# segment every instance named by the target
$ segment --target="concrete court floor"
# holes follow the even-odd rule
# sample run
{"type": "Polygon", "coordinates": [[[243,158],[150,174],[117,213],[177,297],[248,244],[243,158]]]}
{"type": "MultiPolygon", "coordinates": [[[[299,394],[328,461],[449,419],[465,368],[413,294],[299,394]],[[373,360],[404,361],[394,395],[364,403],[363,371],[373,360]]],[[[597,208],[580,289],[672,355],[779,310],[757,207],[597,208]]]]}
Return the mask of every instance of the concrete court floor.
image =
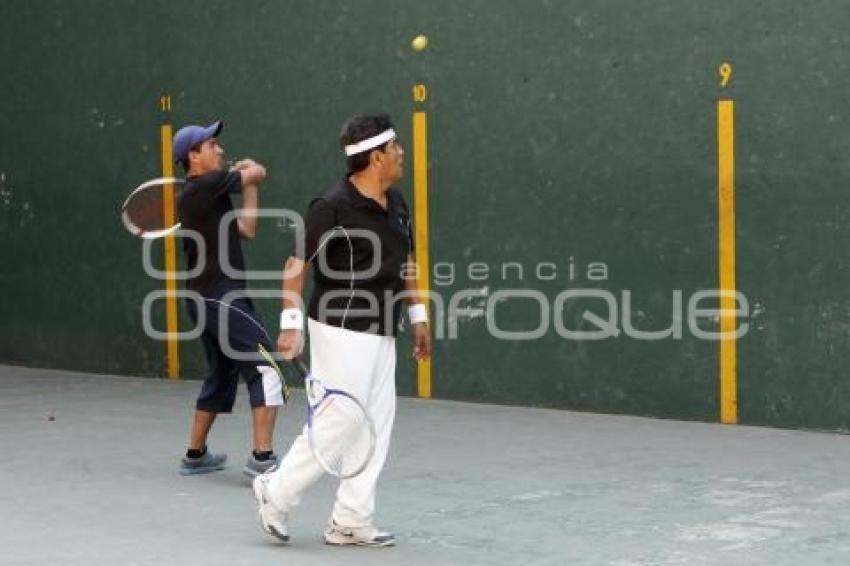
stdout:
{"type": "MultiPolygon", "coordinates": [[[[850,565],[850,437],[841,435],[410,399],[400,399],[391,455],[380,485],[377,522],[398,534],[398,547],[383,549],[325,547],[319,537],[334,495],[331,481],[321,481],[304,499],[291,525],[293,544],[281,547],[258,529],[252,495],[239,469],[249,446],[249,420],[245,390],[240,390],[237,413],[216,423],[210,446],[230,454],[230,468],[217,474],[186,478],[176,472],[198,383],[95,375],[0,366],[0,565],[178,565],[182,566],[399,564],[576,565],[850,565]]],[[[303,419],[302,391],[295,390],[295,401],[279,421],[278,449],[285,448],[303,419]]]]}

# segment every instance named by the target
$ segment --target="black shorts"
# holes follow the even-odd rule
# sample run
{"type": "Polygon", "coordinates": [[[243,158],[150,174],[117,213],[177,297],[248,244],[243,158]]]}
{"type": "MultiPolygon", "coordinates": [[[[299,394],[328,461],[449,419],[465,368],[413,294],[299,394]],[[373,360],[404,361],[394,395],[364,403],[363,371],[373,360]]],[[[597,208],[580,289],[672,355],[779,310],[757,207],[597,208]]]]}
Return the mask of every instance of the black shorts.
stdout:
{"type": "Polygon", "coordinates": [[[282,382],[276,371],[258,353],[260,344],[269,351],[273,351],[271,339],[255,311],[253,303],[248,296],[238,296],[245,286],[232,281],[222,281],[206,291],[197,299],[188,298],[186,302],[190,317],[197,324],[199,303],[202,299],[205,319],[201,337],[210,369],[196,403],[196,409],[211,412],[231,412],[235,401],[238,379],[241,374],[248,390],[251,407],[278,406],[283,404],[282,382]]]}

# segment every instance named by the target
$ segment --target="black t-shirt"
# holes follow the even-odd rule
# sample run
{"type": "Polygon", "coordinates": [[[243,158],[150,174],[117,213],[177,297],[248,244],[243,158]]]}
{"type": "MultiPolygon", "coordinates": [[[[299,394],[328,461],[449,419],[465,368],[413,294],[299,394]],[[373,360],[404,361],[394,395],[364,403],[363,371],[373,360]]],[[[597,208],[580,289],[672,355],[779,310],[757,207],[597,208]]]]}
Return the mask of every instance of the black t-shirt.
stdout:
{"type": "MultiPolygon", "coordinates": [[[[220,227],[223,217],[234,209],[230,197],[231,193],[241,192],[242,186],[241,174],[237,171],[214,171],[197,176],[189,177],[177,203],[178,214],[183,229],[196,231],[205,242],[205,249],[202,272],[198,276],[187,280],[187,288],[203,293],[223,279],[242,281],[242,277],[225,274],[220,261],[220,250],[224,244],[230,267],[241,273],[245,267],[236,218],[231,218],[227,226],[226,242],[222,242],[220,236],[220,227]]],[[[187,258],[187,269],[192,270],[198,265],[199,255],[198,245],[194,238],[184,237],[183,245],[187,258]]]]}
{"type": "Polygon", "coordinates": [[[329,190],[324,197],[311,201],[306,220],[306,242],[304,259],[312,263],[314,271],[314,288],[308,308],[308,316],[323,323],[356,331],[393,336],[397,334],[402,307],[406,302],[400,293],[405,289],[401,271],[414,247],[408,209],[400,192],[392,188],[387,192],[388,204],[386,211],[376,201],[361,194],[348,179],[343,179],[329,190]],[[373,234],[370,239],[363,233],[373,234]]]}

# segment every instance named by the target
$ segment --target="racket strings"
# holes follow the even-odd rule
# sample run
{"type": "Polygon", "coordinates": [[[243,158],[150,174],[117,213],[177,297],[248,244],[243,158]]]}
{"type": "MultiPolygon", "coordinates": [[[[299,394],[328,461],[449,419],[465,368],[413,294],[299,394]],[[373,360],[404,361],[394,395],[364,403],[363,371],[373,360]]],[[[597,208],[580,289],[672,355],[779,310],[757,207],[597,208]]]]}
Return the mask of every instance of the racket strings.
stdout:
{"type": "Polygon", "coordinates": [[[132,222],[144,231],[150,231],[159,230],[165,228],[165,222],[163,210],[163,195],[164,187],[161,185],[156,185],[137,193],[133,197],[127,204],[126,211],[132,222]]]}
{"type": "Polygon", "coordinates": [[[340,477],[350,477],[360,472],[371,457],[374,441],[371,425],[361,406],[347,396],[329,393],[314,410],[311,431],[311,446],[317,459],[328,472],[340,477]]]}

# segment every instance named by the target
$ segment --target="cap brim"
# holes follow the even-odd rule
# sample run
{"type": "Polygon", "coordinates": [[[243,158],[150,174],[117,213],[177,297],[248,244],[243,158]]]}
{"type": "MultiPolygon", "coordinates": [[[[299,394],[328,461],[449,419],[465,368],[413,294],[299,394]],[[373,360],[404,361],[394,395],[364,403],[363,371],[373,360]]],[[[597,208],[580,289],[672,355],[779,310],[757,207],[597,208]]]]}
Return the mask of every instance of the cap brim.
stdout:
{"type": "Polygon", "coordinates": [[[224,124],[222,120],[218,120],[209,126],[205,130],[205,139],[209,139],[213,137],[218,137],[223,128],[224,124]]]}

